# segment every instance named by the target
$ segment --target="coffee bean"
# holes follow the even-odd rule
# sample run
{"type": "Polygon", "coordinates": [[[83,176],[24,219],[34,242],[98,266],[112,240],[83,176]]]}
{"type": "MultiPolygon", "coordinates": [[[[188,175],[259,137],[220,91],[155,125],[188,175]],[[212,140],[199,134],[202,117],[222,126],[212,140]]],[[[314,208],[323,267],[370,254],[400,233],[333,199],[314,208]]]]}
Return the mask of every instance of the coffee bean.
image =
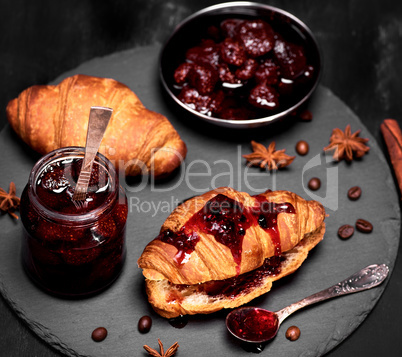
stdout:
{"type": "Polygon", "coordinates": [[[354,231],[354,227],[350,225],[346,224],[342,226],[338,229],[338,236],[342,239],[346,239],[350,238],[353,235],[354,231]]]}
{"type": "Polygon", "coordinates": [[[150,331],[152,325],[152,321],[151,317],[147,316],[143,316],[139,319],[138,324],[138,330],[142,333],[146,333],[150,331]]]}
{"type": "Polygon", "coordinates": [[[291,341],[296,341],[300,336],[300,329],[296,326],[292,326],[288,328],[286,332],[286,338],[291,341]]]}
{"type": "Polygon", "coordinates": [[[312,113],[308,110],[303,110],[299,115],[300,120],[305,121],[310,121],[314,118],[313,117],[312,113]]]}
{"type": "Polygon", "coordinates": [[[300,155],[306,155],[309,151],[309,145],[306,141],[302,140],[301,140],[297,142],[296,147],[296,152],[300,155]]]}
{"type": "Polygon", "coordinates": [[[97,327],[92,333],[92,339],[96,342],[100,342],[104,340],[107,336],[108,332],[106,328],[102,327],[97,327]]]}
{"type": "Polygon", "coordinates": [[[349,199],[354,201],[360,198],[362,192],[360,187],[358,186],[353,186],[355,187],[351,187],[348,191],[348,197],[349,199]]]}
{"type": "Polygon", "coordinates": [[[317,190],[321,187],[321,182],[319,178],[313,177],[315,178],[310,179],[310,181],[308,183],[308,187],[309,189],[314,191],[317,190]]]}
{"type": "Polygon", "coordinates": [[[358,219],[355,225],[357,230],[363,233],[368,233],[372,232],[373,228],[373,225],[369,222],[363,219],[358,219]]]}

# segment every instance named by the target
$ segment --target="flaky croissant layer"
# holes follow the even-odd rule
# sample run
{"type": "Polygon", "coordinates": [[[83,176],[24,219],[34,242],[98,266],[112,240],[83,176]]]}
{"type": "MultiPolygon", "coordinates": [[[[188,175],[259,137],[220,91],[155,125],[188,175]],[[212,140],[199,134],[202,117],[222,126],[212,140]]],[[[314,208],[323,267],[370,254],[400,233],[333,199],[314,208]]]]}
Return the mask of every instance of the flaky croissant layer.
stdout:
{"type": "Polygon", "coordinates": [[[217,189],[191,199],[175,209],[162,226],[160,235],[147,245],[138,261],[138,266],[143,269],[144,276],[150,280],[161,280],[165,279],[174,284],[184,284],[191,285],[213,280],[222,280],[251,271],[261,266],[266,258],[291,250],[308,234],[315,231],[323,225],[325,210],[319,202],[306,200],[289,191],[269,191],[254,197],[227,187],[217,189]],[[266,203],[267,212],[260,211],[266,203]]]}
{"type": "Polygon", "coordinates": [[[125,170],[126,174],[133,176],[151,172],[155,177],[161,177],[169,175],[185,158],[187,151],[186,145],[166,117],[160,114],[145,108],[135,93],[127,86],[113,79],[96,77],[78,74],[63,80],[57,85],[35,85],[23,91],[19,96],[8,103],[6,110],[7,117],[11,126],[21,139],[37,152],[44,154],[58,148],[70,146],[85,146],[90,108],[94,105],[113,108],[113,113],[99,150],[117,166],[125,170]]]}

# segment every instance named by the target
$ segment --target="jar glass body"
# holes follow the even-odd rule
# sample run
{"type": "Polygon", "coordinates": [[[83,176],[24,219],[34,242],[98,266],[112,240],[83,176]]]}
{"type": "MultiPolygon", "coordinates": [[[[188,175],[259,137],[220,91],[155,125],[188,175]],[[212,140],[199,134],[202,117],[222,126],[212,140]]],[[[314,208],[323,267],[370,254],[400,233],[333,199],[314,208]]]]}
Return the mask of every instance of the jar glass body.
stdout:
{"type": "Polygon", "coordinates": [[[116,172],[109,160],[99,153],[96,157],[94,166],[106,173],[104,188],[95,190],[91,194],[95,199],[87,199],[96,203],[83,201],[77,205],[71,198],[76,182],[68,182],[57,170],[73,167],[77,172],[76,163],[83,159],[84,148],[70,147],[56,150],[48,154],[38,161],[32,170],[27,184],[21,197],[20,213],[24,229],[21,250],[23,266],[31,279],[44,289],[53,294],[69,297],[78,297],[96,293],[106,288],[119,276],[124,264],[126,252],[125,237],[127,214],[127,199],[123,189],[119,184],[116,172]],[[48,171],[55,172],[55,176],[43,178],[48,171]],[[45,192],[41,180],[47,183],[45,192]]]}

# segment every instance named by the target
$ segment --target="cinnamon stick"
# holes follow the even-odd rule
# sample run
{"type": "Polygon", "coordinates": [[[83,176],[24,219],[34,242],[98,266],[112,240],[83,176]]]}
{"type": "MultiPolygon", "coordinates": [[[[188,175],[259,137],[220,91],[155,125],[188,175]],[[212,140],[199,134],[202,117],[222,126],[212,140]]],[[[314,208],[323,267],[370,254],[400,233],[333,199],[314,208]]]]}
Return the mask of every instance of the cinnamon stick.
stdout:
{"type": "Polygon", "coordinates": [[[402,133],[400,128],[396,120],[392,119],[385,119],[380,127],[386,144],[393,169],[399,186],[400,192],[402,195],[402,133]]]}

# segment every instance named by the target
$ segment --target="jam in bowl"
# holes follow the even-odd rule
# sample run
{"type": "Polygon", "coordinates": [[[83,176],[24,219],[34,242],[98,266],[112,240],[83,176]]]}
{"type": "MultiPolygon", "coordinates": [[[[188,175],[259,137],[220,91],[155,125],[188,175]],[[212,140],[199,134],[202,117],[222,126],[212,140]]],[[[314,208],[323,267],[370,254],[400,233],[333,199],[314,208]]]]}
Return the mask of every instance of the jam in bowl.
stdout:
{"type": "Polygon", "coordinates": [[[123,189],[119,184],[117,172],[111,162],[102,155],[98,153],[94,162],[85,201],[75,202],[72,198],[84,156],[84,148],[69,147],[56,150],[46,155],[35,164],[21,198],[21,217],[24,228],[22,239],[22,260],[24,268],[32,280],[49,293],[67,297],[79,297],[94,294],[106,288],[119,276],[124,264],[126,251],[125,234],[128,209],[126,196],[123,189]]]}
{"type": "Polygon", "coordinates": [[[163,48],[160,59],[160,74],[163,85],[174,101],[187,111],[204,120],[220,126],[239,128],[254,127],[268,124],[295,112],[311,96],[318,82],[321,63],[318,47],[313,35],[306,25],[294,16],[280,9],[261,4],[249,2],[231,2],[211,6],[194,14],[179,24],[163,48]]]}

